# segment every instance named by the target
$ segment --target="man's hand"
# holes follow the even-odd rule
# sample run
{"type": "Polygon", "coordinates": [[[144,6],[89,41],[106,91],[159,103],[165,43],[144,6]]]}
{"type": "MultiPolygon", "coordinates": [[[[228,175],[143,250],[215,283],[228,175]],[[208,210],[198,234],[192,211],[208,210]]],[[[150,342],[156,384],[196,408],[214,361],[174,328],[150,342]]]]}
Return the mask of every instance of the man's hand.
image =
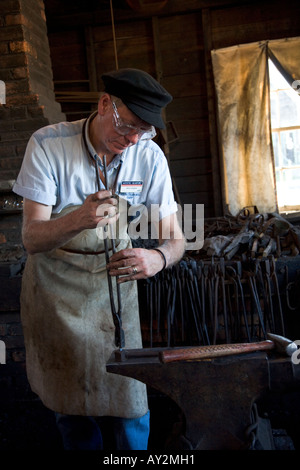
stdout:
{"type": "Polygon", "coordinates": [[[111,192],[106,190],[102,190],[90,195],[86,199],[84,203],[80,208],[73,212],[73,216],[77,218],[82,230],[87,229],[91,229],[95,228],[100,225],[102,226],[111,224],[115,222],[118,218],[117,199],[111,196],[111,192]]]}
{"type": "Polygon", "coordinates": [[[139,248],[134,248],[130,249],[124,249],[112,255],[107,266],[110,276],[120,276],[118,282],[121,283],[133,280],[144,279],[153,276],[163,268],[164,264],[163,257],[155,250],[139,248]]]}
{"type": "Polygon", "coordinates": [[[119,217],[117,210],[117,200],[111,196],[110,191],[103,190],[88,196],[82,206],[64,215],[57,217],[51,219],[52,207],[48,206],[26,199],[24,200],[23,217],[23,225],[22,229],[23,243],[27,251],[31,254],[48,251],[62,246],[82,231],[86,229],[93,229],[100,225],[105,225],[114,223],[119,217]]]}
{"type": "Polygon", "coordinates": [[[165,267],[164,257],[166,260],[166,267],[171,266],[182,258],[185,250],[185,238],[178,223],[176,214],[171,214],[160,221],[158,229],[159,237],[159,250],[163,252],[164,256],[155,250],[139,248],[135,248],[122,250],[112,255],[107,266],[110,276],[120,276],[117,282],[122,283],[128,281],[148,278],[153,276],[165,267]],[[168,233],[168,239],[162,235],[168,233]]]}

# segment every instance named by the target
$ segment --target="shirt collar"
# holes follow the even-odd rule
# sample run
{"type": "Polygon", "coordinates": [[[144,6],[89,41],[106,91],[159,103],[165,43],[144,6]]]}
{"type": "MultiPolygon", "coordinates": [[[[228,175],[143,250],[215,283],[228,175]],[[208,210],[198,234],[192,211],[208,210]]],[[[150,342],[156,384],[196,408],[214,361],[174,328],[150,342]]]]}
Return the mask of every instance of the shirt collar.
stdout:
{"type": "MultiPolygon", "coordinates": [[[[89,127],[91,122],[95,117],[97,115],[98,111],[96,111],[90,115],[87,119],[87,122],[85,128],[85,138],[88,149],[89,152],[91,157],[95,160],[101,169],[102,171],[103,169],[103,163],[100,157],[99,157],[92,144],[89,137],[89,127]]],[[[125,149],[125,151],[120,154],[116,155],[108,166],[108,169],[114,169],[118,167],[123,161],[125,158],[126,153],[127,149],[125,149]]]]}

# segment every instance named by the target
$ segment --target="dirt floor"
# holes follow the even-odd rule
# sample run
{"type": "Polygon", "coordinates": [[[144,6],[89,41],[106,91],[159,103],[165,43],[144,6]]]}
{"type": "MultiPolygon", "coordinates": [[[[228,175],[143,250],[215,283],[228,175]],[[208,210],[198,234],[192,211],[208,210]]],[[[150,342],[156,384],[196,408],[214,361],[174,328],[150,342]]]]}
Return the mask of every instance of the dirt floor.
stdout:
{"type": "MultiPolygon", "coordinates": [[[[47,409],[37,397],[35,400],[27,400],[3,403],[0,404],[0,451],[7,450],[11,451],[16,450],[27,450],[32,451],[47,450],[63,450],[61,439],[56,427],[54,413],[47,409]]],[[[151,411],[151,428],[152,430],[149,441],[149,450],[163,450],[165,441],[170,433],[172,428],[172,417],[176,419],[177,406],[166,397],[157,397],[149,399],[149,404],[151,411]]],[[[107,430],[103,435],[105,450],[109,451],[114,450],[109,428],[108,424],[104,418],[102,418],[103,427],[107,430]]]]}
{"type": "Polygon", "coordinates": [[[49,450],[62,449],[61,440],[56,428],[54,414],[43,406],[39,400],[26,402],[26,401],[8,404],[0,406],[0,450],[49,450]]]}
{"type": "MultiPolygon", "coordinates": [[[[23,401],[17,401],[13,403],[0,403],[0,451],[12,451],[50,451],[63,450],[61,439],[56,427],[54,415],[50,410],[47,410],[37,397],[35,400],[23,401]]],[[[274,397],[268,400],[269,410],[265,411],[264,419],[267,415],[267,421],[272,421],[272,434],[276,450],[296,450],[300,448],[298,428],[299,418],[299,392],[286,396],[274,397]]],[[[175,404],[166,397],[159,396],[149,398],[149,404],[151,412],[151,432],[149,442],[149,451],[163,451],[166,441],[172,430],[174,422],[178,419],[178,409],[175,404]]],[[[106,451],[114,450],[109,432],[103,436],[106,451]]]]}

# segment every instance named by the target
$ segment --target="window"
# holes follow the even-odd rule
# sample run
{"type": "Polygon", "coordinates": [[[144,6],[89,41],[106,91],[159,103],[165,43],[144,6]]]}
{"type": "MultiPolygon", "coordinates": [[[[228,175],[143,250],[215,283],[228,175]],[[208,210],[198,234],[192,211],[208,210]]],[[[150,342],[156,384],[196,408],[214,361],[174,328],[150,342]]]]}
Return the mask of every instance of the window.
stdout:
{"type": "Polygon", "coordinates": [[[300,210],[300,98],[298,94],[287,82],[270,59],[269,59],[270,89],[271,117],[272,137],[275,161],[275,168],[277,195],[279,212],[283,213],[287,213],[300,210]]]}
{"type": "Polygon", "coordinates": [[[256,42],[212,50],[211,52],[218,118],[218,130],[222,184],[222,195],[224,211],[236,216],[244,207],[255,206],[260,213],[277,212],[279,198],[280,212],[300,211],[300,189],[299,132],[300,126],[299,93],[294,86],[300,79],[300,37],[256,42]],[[271,71],[272,91],[272,118],[274,147],[269,119],[270,89],[268,79],[269,67],[271,71]],[[277,61],[292,87],[282,82],[281,74],[279,86],[275,77],[279,75],[273,64],[277,61]],[[277,184],[275,178],[275,163],[273,147],[275,148],[276,162],[277,184]],[[284,160],[291,156],[294,164],[287,164],[284,160]],[[275,61],[268,66],[269,57],[275,61]]]}

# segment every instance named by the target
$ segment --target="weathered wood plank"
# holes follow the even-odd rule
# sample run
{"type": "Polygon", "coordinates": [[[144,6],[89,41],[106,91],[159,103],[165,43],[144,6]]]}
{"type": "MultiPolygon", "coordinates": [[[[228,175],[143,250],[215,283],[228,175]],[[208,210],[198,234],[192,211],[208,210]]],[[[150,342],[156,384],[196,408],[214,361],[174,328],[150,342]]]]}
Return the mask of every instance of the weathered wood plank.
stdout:
{"type": "Polygon", "coordinates": [[[203,40],[201,32],[197,26],[199,14],[194,13],[185,15],[159,18],[159,26],[161,41],[161,51],[164,62],[164,76],[181,75],[188,73],[198,73],[201,68],[201,63],[203,59],[203,40]]]}
{"type": "MultiPolygon", "coordinates": [[[[116,38],[117,41],[126,39],[137,38],[145,37],[152,38],[152,34],[151,19],[146,20],[139,20],[141,21],[134,20],[128,21],[125,23],[121,23],[115,24],[115,28],[116,38]]],[[[113,36],[112,35],[112,31],[111,24],[103,26],[94,26],[93,31],[94,43],[100,43],[104,40],[111,40],[113,36]]]]}
{"type": "Polygon", "coordinates": [[[53,58],[52,60],[53,68],[68,64],[68,65],[72,65],[76,64],[81,65],[85,64],[86,57],[84,45],[78,44],[69,44],[65,45],[57,46],[52,48],[52,54],[53,58]]]}
{"type": "MultiPolygon", "coordinates": [[[[47,0],[45,0],[48,29],[50,31],[65,30],[69,28],[80,27],[84,24],[86,26],[96,24],[100,25],[111,24],[111,16],[109,6],[101,4],[101,0],[95,4],[88,2],[75,2],[72,4],[68,2],[65,6],[63,2],[57,0],[57,6],[53,6],[54,0],[51,0],[47,9],[47,0]]],[[[203,8],[212,7],[228,3],[228,0],[183,0],[170,0],[165,7],[158,11],[158,17],[189,13],[201,10],[203,8]]],[[[142,18],[147,18],[147,14],[135,11],[124,5],[122,1],[120,6],[114,4],[114,15],[115,23],[134,20],[138,21],[142,18]]],[[[241,0],[231,0],[231,4],[241,2],[241,0]]]]}
{"type": "Polygon", "coordinates": [[[206,97],[206,90],[205,77],[203,69],[198,72],[194,73],[182,74],[178,73],[177,75],[171,76],[163,76],[163,84],[173,97],[179,98],[187,96],[202,96],[206,97]]]}
{"type": "Polygon", "coordinates": [[[234,6],[230,8],[211,10],[211,20],[212,28],[213,48],[217,48],[228,47],[232,45],[247,43],[270,39],[277,39],[283,37],[290,37],[299,35],[299,27],[300,7],[299,2],[290,1],[283,4],[278,2],[270,8],[269,4],[256,5],[254,9],[251,5],[234,6]]]}
{"type": "Polygon", "coordinates": [[[170,161],[170,168],[171,172],[174,177],[182,177],[200,175],[206,175],[211,172],[211,160],[208,156],[207,158],[195,158],[191,159],[185,158],[181,160],[174,160],[170,161]]]}
{"type": "Polygon", "coordinates": [[[223,215],[222,193],[221,178],[220,163],[220,159],[218,141],[217,114],[216,108],[214,83],[211,56],[212,43],[211,20],[211,14],[209,9],[203,9],[202,14],[202,22],[204,34],[205,63],[207,98],[207,104],[209,116],[208,122],[209,124],[209,134],[211,154],[212,180],[214,205],[216,215],[223,215]]]}
{"type": "Polygon", "coordinates": [[[87,67],[89,79],[89,86],[91,91],[96,91],[97,89],[97,73],[95,55],[94,40],[93,35],[93,31],[91,27],[87,27],[89,28],[85,28],[85,43],[86,47],[87,67]]]}
{"type": "Polygon", "coordinates": [[[186,141],[179,140],[171,144],[170,145],[170,157],[172,161],[185,159],[200,158],[206,157],[210,159],[210,147],[208,139],[196,139],[195,136],[192,140],[186,141]]]}
{"type": "MultiPolygon", "coordinates": [[[[193,96],[191,97],[175,98],[168,106],[168,119],[172,121],[176,119],[191,119],[208,118],[207,101],[206,97],[202,96],[193,96]]],[[[173,91],[169,89],[170,93],[173,91]]]]}
{"type": "Polygon", "coordinates": [[[181,201],[182,205],[186,204],[190,204],[194,205],[199,204],[204,204],[204,216],[207,217],[211,217],[213,212],[214,212],[213,203],[212,193],[203,191],[204,192],[198,191],[197,192],[189,193],[182,193],[181,196],[181,201]]]}
{"type": "MultiPolygon", "coordinates": [[[[140,68],[150,73],[155,73],[154,64],[154,55],[153,44],[148,42],[147,38],[135,38],[125,41],[117,41],[117,48],[118,58],[119,64],[119,68],[126,67],[133,67],[140,68]]],[[[101,43],[95,44],[95,49],[96,65],[98,72],[98,77],[104,72],[115,68],[114,57],[113,41],[106,41],[101,43]]],[[[102,86],[99,82],[97,86],[102,86]]]]}
{"type": "MultiPolygon", "coordinates": [[[[208,123],[207,119],[188,119],[182,120],[174,121],[179,138],[181,142],[192,140],[196,137],[201,140],[201,139],[206,140],[209,136],[208,123]]],[[[168,119],[168,114],[167,117],[168,119]]]]}
{"type": "Polygon", "coordinates": [[[210,174],[205,175],[198,175],[182,177],[174,177],[180,194],[186,193],[201,192],[199,191],[210,192],[212,185],[212,179],[210,174]]]}
{"type": "MultiPolygon", "coordinates": [[[[82,31],[78,29],[70,30],[63,30],[65,29],[56,32],[48,33],[48,38],[50,47],[52,52],[53,49],[57,47],[59,48],[63,45],[68,45],[73,44],[75,45],[82,44],[82,47],[84,47],[84,42],[83,44],[84,36],[82,31]]],[[[55,60],[55,56],[53,56],[54,61],[55,60]]]]}

